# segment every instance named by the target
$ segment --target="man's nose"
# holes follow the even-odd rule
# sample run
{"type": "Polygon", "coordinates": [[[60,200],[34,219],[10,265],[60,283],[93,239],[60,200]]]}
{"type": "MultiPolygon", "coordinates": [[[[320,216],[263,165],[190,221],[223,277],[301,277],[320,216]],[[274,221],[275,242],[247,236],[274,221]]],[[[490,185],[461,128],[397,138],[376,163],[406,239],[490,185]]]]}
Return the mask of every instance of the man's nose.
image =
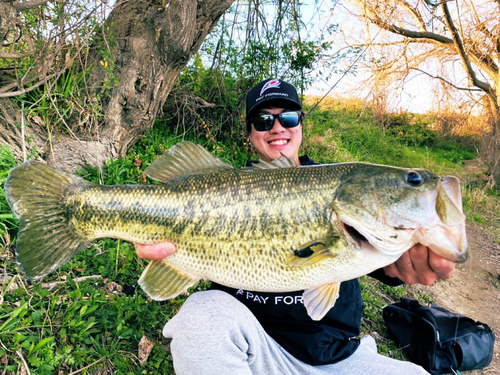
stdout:
{"type": "Polygon", "coordinates": [[[273,126],[270,131],[271,132],[275,132],[273,133],[279,132],[283,132],[285,129],[281,124],[277,116],[276,118],[275,116],[273,126]]]}

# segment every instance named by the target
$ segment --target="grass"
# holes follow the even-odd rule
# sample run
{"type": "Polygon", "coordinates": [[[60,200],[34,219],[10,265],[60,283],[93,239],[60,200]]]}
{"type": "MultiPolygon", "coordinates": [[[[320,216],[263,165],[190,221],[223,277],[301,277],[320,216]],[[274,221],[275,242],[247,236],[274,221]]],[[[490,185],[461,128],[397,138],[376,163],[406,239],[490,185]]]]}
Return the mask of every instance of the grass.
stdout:
{"type": "MultiPolygon", "coordinates": [[[[0,204],[0,254],[3,264],[0,294],[0,367],[5,374],[21,373],[29,368],[30,374],[93,374],[97,373],[142,374],[173,373],[172,362],[167,340],[161,336],[162,325],[173,316],[182,305],[186,296],[181,296],[172,301],[156,302],[150,301],[138,287],[129,297],[122,292],[135,284],[147,262],[137,258],[133,246],[122,241],[106,239],[94,243],[75,257],[72,261],[47,277],[42,282],[30,283],[19,276],[12,253],[17,227],[17,223],[6,203],[2,183],[15,162],[11,154],[4,147],[0,152],[0,180],[2,184],[0,204]],[[141,362],[138,349],[143,336],[155,344],[146,362],[141,362]]],[[[424,120],[401,116],[394,120],[394,129],[374,125],[370,108],[358,101],[329,100],[309,115],[306,121],[303,151],[319,162],[346,161],[365,161],[374,163],[428,168],[440,174],[463,174],[462,160],[474,157],[474,147],[464,147],[461,139],[441,138],[438,132],[429,132],[424,120]],[[410,142],[409,137],[424,131],[426,136],[410,142]]],[[[192,134],[173,134],[165,122],[160,123],[131,149],[125,158],[109,162],[100,168],[85,168],[79,172],[86,179],[97,183],[120,184],[153,183],[143,173],[144,169],[167,149],[182,139],[192,140],[205,146],[209,151],[236,166],[243,166],[248,157],[254,158],[245,140],[195,138],[192,134]]],[[[382,306],[407,294],[405,287],[391,288],[365,276],[362,280],[362,291],[366,306],[362,330],[367,333],[378,332],[379,351],[401,359],[402,353],[387,337],[381,315],[382,306]]],[[[479,222],[498,211],[498,191],[480,181],[475,185],[468,181],[464,190],[464,206],[469,219],[479,222]]],[[[193,291],[206,288],[206,284],[200,283],[193,291]]],[[[424,302],[429,298],[424,295],[418,298],[424,302]]]]}

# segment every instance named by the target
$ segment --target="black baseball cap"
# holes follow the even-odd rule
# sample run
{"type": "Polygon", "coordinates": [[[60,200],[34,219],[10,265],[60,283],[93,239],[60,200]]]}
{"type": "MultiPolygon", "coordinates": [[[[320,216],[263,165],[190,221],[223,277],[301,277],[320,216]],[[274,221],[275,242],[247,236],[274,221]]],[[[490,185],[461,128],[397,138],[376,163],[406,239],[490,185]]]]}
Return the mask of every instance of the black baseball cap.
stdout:
{"type": "Polygon", "coordinates": [[[296,89],[292,84],[278,79],[267,79],[259,83],[248,92],[246,100],[246,117],[254,113],[265,106],[269,106],[272,101],[272,106],[281,107],[291,110],[301,110],[302,108],[296,89]]]}

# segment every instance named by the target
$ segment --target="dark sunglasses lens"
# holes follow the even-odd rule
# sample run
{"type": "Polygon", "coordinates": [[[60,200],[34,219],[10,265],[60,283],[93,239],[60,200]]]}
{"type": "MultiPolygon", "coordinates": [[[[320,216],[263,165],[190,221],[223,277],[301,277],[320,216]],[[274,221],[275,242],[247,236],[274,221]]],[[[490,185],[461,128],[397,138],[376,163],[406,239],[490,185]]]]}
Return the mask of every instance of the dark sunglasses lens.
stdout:
{"type": "Polygon", "coordinates": [[[278,115],[265,114],[255,117],[253,121],[254,126],[257,131],[268,131],[272,129],[274,125],[276,117],[278,118],[281,125],[285,128],[292,128],[298,125],[300,120],[300,116],[298,112],[285,112],[278,115]]]}
{"type": "Polygon", "coordinates": [[[253,120],[254,126],[257,131],[268,131],[273,128],[274,123],[274,119],[273,115],[262,115],[255,117],[253,120]]]}
{"type": "Polygon", "coordinates": [[[280,115],[281,119],[281,123],[283,127],[287,128],[291,128],[296,127],[299,123],[300,115],[296,112],[285,112],[280,115]]]}

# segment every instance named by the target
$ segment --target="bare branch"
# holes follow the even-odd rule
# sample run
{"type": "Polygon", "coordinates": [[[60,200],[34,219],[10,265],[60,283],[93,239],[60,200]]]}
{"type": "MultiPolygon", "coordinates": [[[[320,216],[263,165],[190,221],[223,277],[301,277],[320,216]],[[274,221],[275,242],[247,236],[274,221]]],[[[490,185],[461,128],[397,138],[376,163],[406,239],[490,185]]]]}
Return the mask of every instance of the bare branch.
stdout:
{"type": "Polygon", "coordinates": [[[408,4],[408,2],[400,0],[395,1],[409,12],[415,20],[422,31],[427,31],[426,27],[425,26],[425,21],[424,21],[422,16],[418,10],[418,9],[408,4]]]}
{"type": "MultiPolygon", "coordinates": [[[[73,277],[73,282],[78,283],[91,279],[102,279],[102,275],[88,275],[90,276],[85,276],[74,278],[73,277]]],[[[66,284],[66,281],[57,281],[53,282],[47,283],[42,283],[42,288],[46,289],[51,290],[57,286],[60,285],[66,284]]]]}
{"type": "Polygon", "coordinates": [[[17,10],[15,11],[21,12],[38,6],[46,4],[49,0],[30,0],[32,1],[27,1],[22,3],[18,3],[18,2],[13,3],[13,7],[17,10]]]}
{"type": "Polygon", "coordinates": [[[433,42],[438,42],[442,44],[446,44],[453,45],[453,40],[447,37],[432,32],[426,31],[414,31],[399,27],[393,24],[388,23],[380,19],[376,19],[370,18],[371,22],[380,27],[386,30],[397,34],[403,36],[410,38],[421,39],[426,39],[433,42]]]}
{"type": "Polygon", "coordinates": [[[441,7],[445,16],[445,21],[448,28],[451,32],[454,44],[460,57],[463,64],[466,72],[469,78],[474,85],[474,86],[478,87],[490,95],[494,95],[492,88],[488,83],[483,81],[479,80],[475,72],[472,67],[471,63],[466,52],[461,38],[457,29],[454,24],[446,2],[442,0],[441,7]]]}
{"type": "MultiPolygon", "coordinates": [[[[459,47],[454,41],[453,39],[439,34],[427,31],[415,31],[400,27],[394,24],[381,19],[381,18],[370,10],[366,8],[366,11],[370,12],[372,16],[367,16],[370,20],[373,23],[379,27],[392,33],[400,35],[406,38],[424,40],[433,43],[441,44],[452,50],[456,53],[460,54],[459,47]]],[[[489,55],[483,52],[475,46],[469,46],[468,59],[476,64],[487,73],[494,81],[498,73],[498,67],[494,59],[489,55]]],[[[478,80],[478,86],[487,92],[492,88],[485,82],[478,80]]],[[[465,49],[462,44],[463,51],[465,54],[465,49]]]]}
{"type": "Polygon", "coordinates": [[[3,59],[17,59],[27,57],[30,55],[26,53],[4,52],[0,51],[0,58],[3,59]]]}
{"type": "Polygon", "coordinates": [[[31,91],[44,84],[51,79],[56,77],[57,78],[66,70],[64,69],[60,71],[45,77],[43,80],[41,80],[32,86],[29,87],[21,90],[0,93],[0,98],[13,97],[21,95],[31,91]]]}
{"type": "Polygon", "coordinates": [[[431,75],[431,74],[421,69],[412,67],[409,69],[413,70],[418,71],[434,79],[437,79],[442,81],[454,88],[458,90],[464,91],[477,92],[483,92],[483,90],[478,88],[476,89],[468,87],[460,87],[456,85],[450,81],[440,76],[431,75]]]}
{"type": "Polygon", "coordinates": [[[493,41],[495,39],[493,34],[492,34],[490,30],[487,29],[484,22],[482,22],[471,0],[466,0],[473,15],[473,17],[476,22],[478,29],[484,33],[488,38],[493,41]]]}

